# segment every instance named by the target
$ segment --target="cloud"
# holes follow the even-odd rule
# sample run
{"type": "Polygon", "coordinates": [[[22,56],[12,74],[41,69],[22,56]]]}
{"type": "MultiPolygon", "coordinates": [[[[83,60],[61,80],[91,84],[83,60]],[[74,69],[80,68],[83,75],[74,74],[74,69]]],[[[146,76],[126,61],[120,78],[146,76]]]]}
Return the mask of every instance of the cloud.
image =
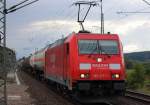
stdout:
{"type": "Polygon", "coordinates": [[[124,37],[123,36],[124,42],[127,46],[129,43],[133,43],[138,45],[139,51],[142,50],[142,51],[146,50],[144,51],[149,50],[150,50],[150,44],[149,46],[150,37],[149,33],[150,35],[150,29],[149,31],[150,27],[150,22],[148,21],[146,21],[146,22],[137,27],[133,30],[131,30],[128,32],[128,36],[124,37]]]}
{"type": "MultiPolygon", "coordinates": [[[[23,40],[24,40],[30,43],[34,43],[34,45],[35,45],[41,41],[42,41],[42,45],[46,43],[47,42],[53,42],[57,39],[62,37],[62,35],[66,36],[70,33],[74,31],[77,32],[80,28],[78,23],[71,20],[67,21],[63,20],[48,20],[44,21],[40,21],[34,22],[28,25],[24,28],[21,28],[20,32],[19,30],[20,35],[16,38],[23,40]]],[[[119,34],[122,40],[125,40],[125,51],[131,51],[132,47],[134,47],[133,51],[138,49],[137,45],[131,44],[127,45],[128,43],[126,42],[131,42],[128,40],[133,38],[131,37],[135,37],[135,32],[137,36],[140,33],[136,33],[139,27],[145,23],[149,22],[147,21],[149,20],[140,19],[142,20],[136,19],[132,21],[128,21],[121,23],[123,22],[111,21],[107,21],[105,22],[106,26],[106,31],[104,32],[110,31],[111,33],[115,33],[119,34]],[[132,29],[132,33],[131,31],[132,29]]],[[[95,21],[91,20],[84,23],[86,29],[92,30],[94,32],[100,32],[100,26],[99,28],[100,22],[95,21]]],[[[136,42],[138,41],[136,40],[132,40],[136,42]]],[[[31,45],[29,44],[28,46],[26,45],[28,47],[31,45]]],[[[138,40],[140,40],[139,38],[138,40]]],[[[138,43],[140,43],[139,41],[138,43]]],[[[149,28],[149,25],[148,26],[149,28]]]]}
{"type": "MultiPolygon", "coordinates": [[[[73,31],[77,32],[80,28],[79,24],[76,22],[77,14],[77,7],[70,5],[74,2],[78,0],[40,0],[40,1],[23,9],[11,14],[7,15],[7,38],[8,46],[12,48],[16,49],[19,58],[20,57],[26,55],[34,51],[34,49],[38,47],[39,49],[45,46],[46,44],[54,42],[57,39],[62,37],[62,35],[67,36],[73,31]]],[[[103,0],[104,4],[105,20],[105,32],[109,32],[119,34],[124,46],[125,52],[137,51],[150,50],[149,40],[150,40],[149,30],[150,28],[149,15],[145,14],[116,14],[117,11],[134,11],[138,10],[143,11],[150,11],[150,7],[141,0],[103,0]]],[[[90,30],[93,32],[100,32],[100,7],[93,7],[84,24],[86,29],[90,30]]],[[[12,1],[14,0],[9,0],[8,6],[10,6],[20,1],[21,0],[12,1]]]]}
{"type": "Polygon", "coordinates": [[[79,28],[77,24],[77,22],[69,20],[68,21],[60,20],[50,20],[46,21],[41,21],[30,24],[32,25],[29,26],[33,28],[33,30],[45,30],[43,31],[50,30],[54,30],[57,31],[55,30],[59,31],[59,29],[65,29],[63,30],[67,29],[69,31],[73,30],[77,30],[79,28]]]}
{"type": "Polygon", "coordinates": [[[129,45],[125,45],[124,48],[124,52],[135,52],[140,51],[140,49],[138,45],[134,44],[127,44],[129,45]]]}
{"type": "MultiPolygon", "coordinates": [[[[80,29],[78,28],[80,28],[78,23],[73,20],[47,20],[45,21],[40,21],[34,22],[30,24],[24,29],[21,30],[24,31],[28,31],[26,32],[31,31],[31,32],[34,31],[42,31],[53,30],[64,29],[65,31],[66,27],[68,31],[74,30],[76,31],[80,29]]],[[[129,33],[127,32],[133,29],[135,29],[140,26],[144,23],[149,22],[149,20],[143,19],[134,19],[130,21],[115,21],[117,20],[111,21],[105,21],[105,25],[106,31],[109,30],[115,32],[113,31],[124,34],[129,33]]],[[[96,28],[100,27],[100,21],[94,20],[89,20],[84,23],[83,23],[86,28],[89,29],[96,28]]]]}
{"type": "MultiPolygon", "coordinates": [[[[57,38],[58,39],[62,37],[62,35],[66,36],[70,33],[74,31],[78,32],[78,31],[80,28],[77,22],[72,21],[54,20],[48,20],[46,21],[40,21],[34,22],[20,29],[18,35],[16,35],[17,39],[11,38],[11,39],[15,39],[14,40],[10,42],[14,44],[13,45],[17,46],[18,52],[22,52],[22,54],[27,55],[27,51],[28,53],[28,54],[36,48],[41,48],[45,46],[46,44],[54,42],[57,38]],[[18,43],[21,43],[22,45],[23,46],[18,46],[18,43]]],[[[138,20],[137,18],[137,20],[125,22],[107,21],[105,22],[106,26],[106,31],[104,32],[110,31],[111,33],[115,33],[119,34],[121,38],[124,43],[124,51],[127,52],[140,51],[140,49],[146,50],[145,46],[140,46],[138,45],[143,45],[147,40],[147,42],[150,40],[146,39],[142,39],[145,41],[143,42],[142,42],[140,37],[138,38],[139,33],[141,33],[142,32],[138,32],[139,28],[143,27],[144,23],[147,23],[147,29],[150,28],[147,20],[138,20]],[[135,35],[137,37],[134,39],[135,35]],[[130,43],[133,42],[135,43],[130,43]]],[[[93,31],[94,32],[100,32],[100,28],[98,25],[101,23],[96,21],[90,20],[92,21],[85,22],[85,24],[84,24],[86,28],[93,31]]],[[[146,32],[145,35],[147,35],[146,32]]]]}

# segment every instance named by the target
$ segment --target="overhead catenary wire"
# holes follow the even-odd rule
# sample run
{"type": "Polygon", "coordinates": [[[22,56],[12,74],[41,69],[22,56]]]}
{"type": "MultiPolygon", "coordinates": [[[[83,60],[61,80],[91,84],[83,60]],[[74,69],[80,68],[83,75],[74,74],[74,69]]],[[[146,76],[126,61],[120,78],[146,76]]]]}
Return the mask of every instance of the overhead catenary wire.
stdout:
{"type": "MultiPolygon", "coordinates": [[[[117,0],[113,1],[114,6],[113,4],[108,10],[107,8],[105,11],[105,15],[106,17],[110,17],[112,14],[112,13],[115,14],[116,14],[116,11],[112,12],[112,10],[118,9],[119,6],[120,8],[124,6],[125,4],[121,2],[118,2],[118,0],[117,0]],[[117,3],[117,7],[116,5],[117,3]],[[111,14],[110,12],[111,11],[111,14]]],[[[128,6],[130,3],[130,6],[132,2],[134,4],[133,0],[129,1],[131,2],[128,2],[128,6]]],[[[126,14],[125,18],[127,16],[126,14]]],[[[104,3],[107,4],[109,3],[104,3]]]]}
{"type": "Polygon", "coordinates": [[[15,5],[10,7],[10,8],[4,10],[5,15],[6,14],[17,11],[18,10],[23,8],[36,2],[40,0],[36,0],[29,2],[28,1],[30,0],[25,0],[15,5]],[[29,3],[26,3],[27,2],[29,3]],[[25,5],[22,5],[23,4],[25,5]]]}
{"type": "MultiPolygon", "coordinates": [[[[70,22],[69,20],[72,19],[71,17],[75,18],[73,16],[70,15],[73,14],[74,12],[69,13],[67,16],[65,16],[63,21],[67,21],[70,22]],[[69,19],[69,20],[68,20],[69,19]]],[[[117,21],[121,21],[122,19],[124,19],[132,15],[135,15],[135,14],[123,14],[124,15],[123,17],[122,16],[120,18],[118,17],[119,19],[117,19],[117,21]]],[[[64,29],[64,26],[66,26],[65,23],[63,23],[56,27],[59,27],[59,29],[61,28],[62,31],[64,29]],[[60,27],[59,27],[60,26],[60,27]]],[[[141,12],[143,10],[148,8],[143,8],[144,9],[136,10],[138,12],[139,11],[141,12]]],[[[71,0],[67,0],[67,1],[71,1],[71,0]]],[[[110,15],[110,14],[107,14],[107,15],[110,15]]],[[[116,6],[114,6],[115,8],[116,6]]],[[[61,12],[62,14],[63,12],[61,12]]],[[[115,14],[116,12],[114,12],[115,14]]],[[[112,7],[113,8],[113,6],[112,7]]],[[[63,10],[61,9],[61,10],[63,10]]],[[[74,1],[75,1],[75,0],[74,1]]],[[[99,1],[99,0],[98,0],[99,1]]],[[[131,2],[132,2],[132,1],[131,2]]],[[[59,14],[60,15],[60,14],[59,14]]],[[[112,22],[111,22],[112,23],[112,22]]],[[[114,24],[114,23],[113,23],[114,24]]]]}
{"type": "MultiPolygon", "coordinates": [[[[150,11],[118,11],[117,14],[147,14],[148,13],[149,15],[150,11]]],[[[143,2],[150,6],[150,2],[149,2],[146,0],[142,0],[143,2]]]]}
{"type": "MultiPolygon", "coordinates": [[[[66,15],[64,20],[62,21],[68,21],[69,23],[70,19],[73,19],[75,17],[76,13],[72,11],[70,14],[70,12],[66,15]]],[[[60,24],[59,26],[60,27],[56,29],[60,29],[58,30],[63,29],[66,24],[64,23],[60,24]]],[[[73,8],[73,5],[69,5],[69,11],[72,6],[73,8]]],[[[86,8],[82,8],[81,11],[82,11],[86,8]]],[[[55,21],[54,22],[54,23],[58,21],[57,20],[55,21]]],[[[85,20],[85,17],[82,19],[85,20]]],[[[95,3],[93,2],[92,2],[93,4],[95,3]]],[[[58,13],[59,12],[55,13],[58,14],[58,13]]],[[[62,10],[64,11],[63,8],[62,10]]],[[[91,3],[90,1],[89,3],[91,3]]],[[[84,3],[83,2],[83,4],[84,4],[84,3]]],[[[62,13],[62,12],[61,11],[61,13],[62,13]]],[[[60,14],[59,13],[59,15],[60,15],[60,14]]],[[[58,26],[57,26],[57,27],[58,27],[58,26]]]]}
{"type": "Polygon", "coordinates": [[[6,10],[10,10],[13,9],[22,4],[30,0],[25,0],[17,4],[12,6],[8,9],[6,10]]]}
{"type": "MultiPolygon", "coordinates": [[[[132,16],[138,13],[132,13],[131,15],[131,12],[129,16],[129,14],[121,13],[125,16],[119,18],[118,20],[117,18],[117,22],[119,22],[125,19],[130,16],[132,16]]],[[[138,12],[142,11],[143,10],[148,9],[146,8],[142,8],[144,9],[135,10],[138,12]]],[[[108,26],[113,24],[113,22],[110,23],[106,25],[108,25],[108,26]]],[[[117,12],[117,14],[118,14],[118,13],[117,12]]]]}
{"type": "Polygon", "coordinates": [[[125,13],[130,14],[130,13],[133,14],[137,14],[142,13],[140,14],[145,13],[150,13],[150,12],[140,12],[136,11],[130,12],[125,12],[121,11],[116,13],[119,14],[125,13]]]}
{"type": "MultiPolygon", "coordinates": [[[[150,7],[143,7],[145,8],[134,10],[136,11],[130,11],[132,12],[128,11],[130,12],[126,11],[125,12],[123,11],[116,12],[117,14],[122,15],[124,16],[122,16],[118,19],[115,21],[120,22],[130,16],[136,15],[139,14],[145,14],[143,13],[147,14],[150,13],[149,11],[147,12],[148,11],[144,12],[143,11],[145,10],[150,8],[150,7]]],[[[107,24],[107,26],[109,26],[115,23],[113,21],[107,24]]],[[[119,25],[118,29],[120,27],[119,25]]],[[[141,1],[142,1],[143,0],[141,0],[141,1]]]]}
{"type": "MultiPolygon", "coordinates": [[[[124,16],[118,20],[121,20],[127,17],[135,15],[133,12],[132,14],[128,15],[130,14],[123,14],[124,16]]],[[[140,12],[146,9],[147,9],[149,8],[144,8],[142,9],[137,10],[134,12],[140,12]]],[[[118,14],[121,14],[117,12],[115,12],[118,14]]]]}
{"type": "Polygon", "coordinates": [[[150,6],[150,2],[149,2],[146,0],[141,0],[144,2],[148,5],[150,6]]]}

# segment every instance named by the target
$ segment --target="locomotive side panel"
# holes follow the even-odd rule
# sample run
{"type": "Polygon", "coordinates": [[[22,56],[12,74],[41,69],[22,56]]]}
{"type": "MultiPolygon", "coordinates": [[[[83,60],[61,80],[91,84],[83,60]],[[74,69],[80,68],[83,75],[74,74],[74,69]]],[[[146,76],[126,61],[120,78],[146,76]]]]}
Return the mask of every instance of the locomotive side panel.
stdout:
{"type": "Polygon", "coordinates": [[[77,68],[76,68],[78,64],[77,63],[78,58],[77,51],[77,39],[76,34],[73,34],[65,41],[66,45],[66,51],[65,55],[66,53],[66,59],[65,57],[67,64],[66,62],[65,67],[64,71],[65,71],[67,75],[66,76],[68,77],[66,77],[68,89],[71,90],[74,88],[74,84],[76,83],[76,76],[78,72],[76,72],[77,68]]]}
{"type": "Polygon", "coordinates": [[[45,74],[46,78],[59,83],[65,85],[66,85],[66,77],[63,76],[66,75],[64,68],[65,68],[64,61],[66,60],[65,56],[66,58],[65,52],[66,52],[64,48],[65,47],[63,43],[63,40],[59,40],[61,41],[58,41],[55,43],[50,47],[48,49],[46,52],[46,69],[45,74]]]}
{"type": "Polygon", "coordinates": [[[55,43],[49,48],[48,49],[46,53],[46,74],[45,72],[46,78],[47,78],[54,81],[64,85],[68,87],[71,91],[72,89],[73,79],[76,72],[75,72],[77,64],[77,54],[76,41],[76,37],[73,35],[71,35],[71,36],[65,39],[64,41],[60,42],[59,41],[55,43]]]}

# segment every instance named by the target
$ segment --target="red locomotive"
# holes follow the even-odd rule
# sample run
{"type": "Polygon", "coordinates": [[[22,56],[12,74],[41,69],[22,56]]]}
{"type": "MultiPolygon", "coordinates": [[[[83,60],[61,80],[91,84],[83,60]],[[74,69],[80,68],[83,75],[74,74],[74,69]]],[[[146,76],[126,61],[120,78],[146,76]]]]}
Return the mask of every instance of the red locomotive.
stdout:
{"type": "Polygon", "coordinates": [[[123,94],[125,90],[125,69],[123,55],[121,42],[120,41],[118,35],[112,34],[104,34],[78,33],[72,33],[72,34],[65,38],[58,40],[54,43],[35,53],[29,58],[30,62],[30,64],[32,67],[32,73],[36,73],[36,76],[38,76],[38,78],[44,78],[54,82],[61,87],[74,92],[74,91],[83,92],[87,92],[90,94],[98,94],[98,95],[111,93],[109,95],[113,93],[114,94],[123,94]]]}

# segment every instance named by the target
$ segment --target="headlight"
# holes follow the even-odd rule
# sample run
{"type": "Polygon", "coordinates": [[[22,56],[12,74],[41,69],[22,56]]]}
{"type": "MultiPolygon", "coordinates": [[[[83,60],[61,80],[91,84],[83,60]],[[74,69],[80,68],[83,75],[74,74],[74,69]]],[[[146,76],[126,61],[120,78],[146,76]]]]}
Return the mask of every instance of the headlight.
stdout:
{"type": "Polygon", "coordinates": [[[82,74],[81,73],[80,78],[85,78],[85,76],[86,75],[82,74]]]}
{"type": "Polygon", "coordinates": [[[118,78],[121,76],[118,74],[116,74],[115,77],[118,78]]]}
{"type": "Polygon", "coordinates": [[[85,78],[89,78],[89,74],[80,74],[80,78],[84,79],[85,78]]]}
{"type": "Polygon", "coordinates": [[[109,64],[109,69],[120,70],[121,69],[121,65],[119,64],[109,64]]]}
{"type": "Polygon", "coordinates": [[[97,58],[97,62],[102,62],[102,58],[97,58]]]}
{"type": "Polygon", "coordinates": [[[120,78],[120,75],[118,74],[114,74],[113,73],[112,78],[116,79],[120,78]]]}

